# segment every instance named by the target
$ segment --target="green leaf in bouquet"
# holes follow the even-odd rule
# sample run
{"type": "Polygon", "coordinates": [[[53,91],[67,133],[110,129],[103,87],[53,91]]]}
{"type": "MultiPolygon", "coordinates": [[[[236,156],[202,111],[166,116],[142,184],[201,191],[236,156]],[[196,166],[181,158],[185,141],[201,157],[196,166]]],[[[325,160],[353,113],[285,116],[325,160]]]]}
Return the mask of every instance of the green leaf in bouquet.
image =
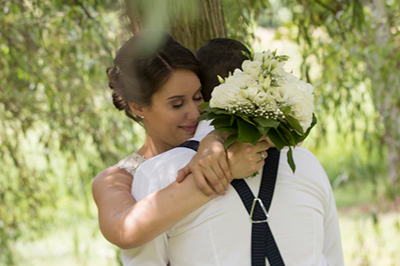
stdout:
{"type": "Polygon", "coordinates": [[[204,120],[211,120],[216,118],[220,116],[221,115],[213,114],[215,113],[206,112],[204,113],[203,114],[199,116],[197,120],[199,121],[204,120]]]}
{"type": "Polygon", "coordinates": [[[228,137],[225,141],[225,149],[227,149],[237,140],[238,136],[238,134],[233,134],[229,136],[228,137]]]}
{"type": "Polygon", "coordinates": [[[267,135],[269,131],[271,128],[272,127],[265,127],[258,125],[257,124],[257,128],[260,134],[263,136],[267,135]]]}
{"type": "Polygon", "coordinates": [[[280,132],[284,137],[285,142],[287,146],[295,146],[297,144],[294,137],[293,136],[291,131],[287,128],[285,124],[281,123],[278,128],[278,132],[280,132]]]}
{"type": "Polygon", "coordinates": [[[199,108],[201,108],[203,110],[208,107],[209,107],[209,102],[205,102],[201,104],[200,103],[199,108]]]}
{"type": "Polygon", "coordinates": [[[253,119],[255,122],[263,127],[276,128],[279,126],[280,122],[273,119],[261,118],[253,118],[253,119]]]}
{"type": "Polygon", "coordinates": [[[231,126],[235,123],[236,119],[235,116],[231,116],[230,126],[231,126]]]}
{"type": "Polygon", "coordinates": [[[211,108],[210,107],[209,112],[211,112],[215,114],[219,114],[219,115],[221,114],[232,115],[228,110],[217,108],[211,108]]]}
{"type": "Polygon", "coordinates": [[[268,135],[270,139],[275,145],[278,150],[281,150],[286,144],[280,133],[275,129],[273,128],[272,127],[268,133],[268,135]]]}
{"type": "Polygon", "coordinates": [[[197,118],[197,121],[208,120],[210,120],[210,118],[208,118],[208,117],[210,113],[204,112],[206,113],[204,113],[197,118]]]}
{"type": "Polygon", "coordinates": [[[216,117],[211,123],[211,125],[218,126],[231,126],[231,116],[225,115],[220,115],[216,117]]]}
{"type": "Polygon", "coordinates": [[[302,142],[306,137],[306,135],[304,134],[299,135],[297,132],[293,131],[292,130],[292,134],[295,140],[296,144],[302,142]]]}
{"type": "Polygon", "coordinates": [[[238,116],[248,123],[253,125],[256,126],[256,124],[250,120],[247,116],[242,115],[238,115],[238,116]]]}
{"type": "Polygon", "coordinates": [[[293,158],[293,154],[292,147],[289,146],[289,149],[287,155],[287,160],[289,165],[293,172],[294,174],[296,169],[295,163],[293,158]]]}
{"type": "Polygon", "coordinates": [[[237,117],[238,131],[238,135],[237,142],[252,143],[254,146],[262,135],[260,134],[258,130],[254,125],[250,124],[244,120],[240,117],[237,117]]]}
{"type": "Polygon", "coordinates": [[[298,120],[292,116],[288,115],[285,118],[285,119],[290,126],[300,134],[298,135],[302,135],[304,133],[303,130],[303,129],[300,124],[298,120]]]}
{"type": "Polygon", "coordinates": [[[244,56],[247,57],[248,60],[252,60],[253,57],[252,54],[251,54],[247,52],[242,50],[243,51],[241,51],[244,56]]]}
{"type": "Polygon", "coordinates": [[[311,130],[317,123],[317,119],[314,113],[313,112],[312,122],[309,128],[307,129],[306,134],[308,135],[311,130]]]}
{"type": "Polygon", "coordinates": [[[313,113],[313,117],[312,122],[310,126],[305,133],[300,136],[300,135],[295,136],[296,142],[298,143],[304,140],[309,134],[312,128],[316,125],[317,121],[317,120],[314,114],[313,113]]]}
{"type": "Polygon", "coordinates": [[[228,126],[215,126],[215,130],[222,133],[233,133],[237,134],[238,133],[238,129],[236,127],[228,126]]]}
{"type": "Polygon", "coordinates": [[[285,114],[283,115],[288,115],[291,111],[291,106],[286,106],[279,109],[285,114]]]}

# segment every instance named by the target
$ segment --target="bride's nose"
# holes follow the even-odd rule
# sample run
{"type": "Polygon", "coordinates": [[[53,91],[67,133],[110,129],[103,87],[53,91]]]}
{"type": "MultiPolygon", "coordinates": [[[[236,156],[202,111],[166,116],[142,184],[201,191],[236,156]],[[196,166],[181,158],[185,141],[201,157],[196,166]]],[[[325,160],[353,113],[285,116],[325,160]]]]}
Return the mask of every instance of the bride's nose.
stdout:
{"type": "Polygon", "coordinates": [[[197,119],[200,115],[200,110],[198,106],[195,102],[192,102],[190,106],[190,109],[188,111],[188,116],[187,114],[188,119],[193,120],[197,120],[197,119]]]}

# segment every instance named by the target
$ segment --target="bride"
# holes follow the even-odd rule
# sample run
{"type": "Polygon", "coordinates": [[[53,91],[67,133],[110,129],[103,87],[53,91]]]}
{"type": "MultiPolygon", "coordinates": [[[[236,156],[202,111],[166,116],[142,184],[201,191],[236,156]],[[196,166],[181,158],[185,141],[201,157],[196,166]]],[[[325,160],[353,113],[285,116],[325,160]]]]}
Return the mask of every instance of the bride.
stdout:
{"type": "Polygon", "coordinates": [[[124,111],[128,117],[144,126],[146,133],[145,142],[141,148],[114,166],[104,170],[95,177],[92,188],[94,199],[98,208],[100,229],[107,240],[123,249],[130,249],[144,244],[170,228],[182,219],[217,195],[222,195],[232,179],[247,177],[262,167],[268,146],[267,141],[260,141],[257,146],[238,142],[226,151],[223,145],[224,135],[212,131],[200,144],[198,153],[192,162],[192,172],[180,183],[175,182],[164,189],[153,193],[136,202],[131,193],[131,187],[136,170],[142,162],[179,145],[194,136],[198,123],[196,118],[200,115],[198,105],[203,102],[199,77],[200,73],[199,64],[193,54],[167,34],[145,32],[131,38],[120,49],[114,61],[114,66],[108,69],[109,85],[113,92],[114,105],[120,110],[124,111]],[[161,45],[153,52],[149,49],[155,38],[161,40],[161,45]]]}

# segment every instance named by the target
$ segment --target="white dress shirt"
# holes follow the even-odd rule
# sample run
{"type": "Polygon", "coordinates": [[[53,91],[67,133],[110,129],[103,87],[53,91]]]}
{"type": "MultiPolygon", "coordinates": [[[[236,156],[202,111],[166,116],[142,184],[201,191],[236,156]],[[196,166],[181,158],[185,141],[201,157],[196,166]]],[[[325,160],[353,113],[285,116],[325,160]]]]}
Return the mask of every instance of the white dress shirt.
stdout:
{"type": "MultiPolygon", "coordinates": [[[[287,148],[281,150],[276,186],[269,214],[269,224],[284,261],[286,265],[306,266],[315,265],[343,265],[343,258],[337,212],[330,184],[324,170],[314,155],[303,147],[298,147],[293,150],[293,155],[296,165],[296,173],[293,174],[287,162],[287,148]]],[[[166,265],[169,261],[171,266],[251,266],[251,224],[249,216],[239,196],[231,185],[225,195],[215,198],[188,216],[168,231],[149,243],[139,248],[123,252],[122,256],[124,265],[166,265]]],[[[135,175],[131,193],[138,200],[151,193],[159,190],[174,182],[177,175],[177,171],[187,164],[195,153],[192,149],[184,148],[176,148],[148,160],[139,167],[135,175]]],[[[245,179],[254,195],[258,194],[261,177],[261,170],[260,174],[253,178],[245,179]]],[[[204,128],[208,124],[200,122],[198,133],[193,139],[201,140],[213,127],[204,128]]],[[[180,206],[171,206],[172,209],[180,206]]]]}

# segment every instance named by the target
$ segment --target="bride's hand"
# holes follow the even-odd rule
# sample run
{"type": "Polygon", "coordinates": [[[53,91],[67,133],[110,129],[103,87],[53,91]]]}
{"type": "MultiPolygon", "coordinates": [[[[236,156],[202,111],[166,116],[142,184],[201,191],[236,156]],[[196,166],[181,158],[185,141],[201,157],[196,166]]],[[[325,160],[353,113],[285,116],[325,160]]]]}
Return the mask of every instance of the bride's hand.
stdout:
{"type": "Polygon", "coordinates": [[[261,168],[262,168],[264,164],[264,160],[268,155],[266,151],[268,149],[274,144],[264,138],[262,138],[255,146],[249,143],[235,143],[229,147],[227,152],[229,161],[230,169],[233,174],[233,179],[241,179],[250,176],[261,168]]]}
{"type": "Polygon", "coordinates": [[[203,193],[209,196],[214,196],[216,193],[222,195],[228,187],[233,178],[230,169],[227,159],[227,157],[223,141],[217,134],[212,132],[205,137],[200,143],[198,151],[189,163],[188,165],[181,169],[178,173],[177,182],[181,182],[189,173],[193,173],[196,184],[203,193]]]}

